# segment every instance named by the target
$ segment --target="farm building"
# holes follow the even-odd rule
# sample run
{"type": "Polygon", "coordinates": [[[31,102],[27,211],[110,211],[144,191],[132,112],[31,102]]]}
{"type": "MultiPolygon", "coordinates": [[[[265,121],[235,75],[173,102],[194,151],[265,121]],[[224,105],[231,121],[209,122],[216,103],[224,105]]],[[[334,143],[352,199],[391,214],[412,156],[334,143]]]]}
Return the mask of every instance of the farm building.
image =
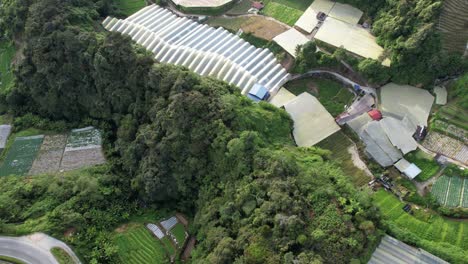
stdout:
{"type": "Polygon", "coordinates": [[[411,129],[414,134],[418,125],[423,126],[427,126],[427,121],[435,98],[426,90],[407,85],[399,85],[392,83],[390,83],[380,88],[381,108],[384,116],[388,115],[395,117],[405,122],[407,126],[411,129]]]}
{"type": "Polygon", "coordinates": [[[270,103],[277,107],[281,107],[283,106],[292,100],[296,98],[296,96],[286,89],[285,88],[281,88],[276,95],[274,95],[271,99],[270,97],[269,103],[270,103]]]}
{"type": "Polygon", "coordinates": [[[384,117],[380,122],[381,125],[387,136],[393,145],[397,148],[404,154],[406,154],[417,149],[417,143],[413,137],[414,132],[411,127],[409,129],[404,123],[397,119],[392,117],[384,117]]]}
{"type": "MultiPolygon", "coordinates": [[[[370,58],[378,61],[384,50],[384,49],[376,43],[376,39],[370,32],[358,25],[345,22],[332,17],[327,17],[315,35],[315,39],[325,42],[335,47],[342,47],[348,51],[365,58],[370,58]]],[[[382,65],[386,66],[390,66],[390,60],[387,59],[382,62],[382,65]]]]}
{"type": "Polygon", "coordinates": [[[419,168],[413,163],[408,162],[406,159],[403,158],[393,165],[396,167],[394,168],[396,168],[410,179],[414,179],[415,177],[421,173],[421,169],[419,168]]]}
{"type": "Polygon", "coordinates": [[[11,126],[9,125],[0,125],[0,152],[5,148],[8,138],[11,132],[11,126]]]}
{"type": "Polygon", "coordinates": [[[371,121],[367,123],[359,136],[365,144],[366,146],[365,150],[373,159],[383,167],[387,167],[392,165],[403,157],[399,150],[395,148],[387,136],[384,129],[382,127],[381,122],[375,121],[371,121]]]}
{"type": "Polygon", "coordinates": [[[310,41],[308,38],[294,28],[292,28],[283,33],[276,36],[273,40],[275,42],[280,46],[292,56],[295,58],[297,54],[296,53],[297,46],[303,45],[310,41]]]}
{"type": "Polygon", "coordinates": [[[444,86],[440,87],[441,86],[437,86],[435,87],[434,88],[434,92],[436,96],[436,101],[434,102],[438,105],[443,105],[447,104],[447,96],[448,96],[446,88],[444,86]]]}
{"type": "Polygon", "coordinates": [[[155,5],[149,5],[124,20],[108,17],[102,23],[107,30],[121,33],[127,35],[153,53],[159,62],[185,66],[202,76],[211,76],[235,85],[239,87],[243,94],[247,94],[256,83],[264,86],[270,93],[274,93],[289,79],[289,75],[286,71],[277,61],[274,55],[267,49],[257,48],[235,35],[222,28],[214,28],[200,24],[189,19],[178,17],[168,10],[155,5]]]}
{"type": "Polygon", "coordinates": [[[293,135],[296,143],[299,147],[307,147],[312,146],[336,132],[340,130],[340,127],[336,124],[334,119],[331,115],[318,100],[312,95],[306,92],[304,92],[289,102],[284,106],[286,111],[289,113],[294,123],[293,135]]]}
{"type": "Polygon", "coordinates": [[[412,247],[392,237],[385,235],[369,261],[368,264],[392,263],[409,264],[413,264],[417,263],[422,264],[449,264],[445,261],[421,249],[412,247]]]}

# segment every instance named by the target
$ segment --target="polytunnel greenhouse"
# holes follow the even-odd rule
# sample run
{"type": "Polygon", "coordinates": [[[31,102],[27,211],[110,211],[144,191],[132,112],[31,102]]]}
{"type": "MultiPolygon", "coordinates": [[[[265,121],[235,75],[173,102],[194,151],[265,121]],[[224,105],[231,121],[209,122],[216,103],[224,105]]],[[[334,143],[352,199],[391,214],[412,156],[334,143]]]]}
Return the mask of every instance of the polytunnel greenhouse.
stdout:
{"type": "Polygon", "coordinates": [[[108,17],[103,22],[103,26],[108,30],[128,35],[148,50],[154,53],[157,61],[184,66],[203,76],[211,76],[235,85],[241,88],[244,95],[256,84],[260,84],[272,93],[276,93],[279,88],[288,80],[289,75],[286,71],[277,61],[274,55],[267,49],[256,48],[242,39],[222,28],[214,28],[204,25],[183,17],[178,17],[168,10],[155,5],[149,5],[124,20],[108,17]]]}

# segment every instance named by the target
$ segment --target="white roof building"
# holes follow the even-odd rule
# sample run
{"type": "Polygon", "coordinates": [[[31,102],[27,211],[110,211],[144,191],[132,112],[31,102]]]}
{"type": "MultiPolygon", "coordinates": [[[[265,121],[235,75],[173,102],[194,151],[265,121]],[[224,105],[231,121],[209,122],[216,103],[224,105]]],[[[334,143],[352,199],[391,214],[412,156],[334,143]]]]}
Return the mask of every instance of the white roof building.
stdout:
{"type": "Polygon", "coordinates": [[[446,86],[439,87],[441,86],[438,86],[434,87],[434,92],[436,96],[436,101],[434,102],[438,105],[443,105],[447,104],[447,95],[448,97],[447,91],[445,87],[446,86]]]}
{"type": "Polygon", "coordinates": [[[421,169],[419,169],[414,163],[410,163],[405,159],[403,158],[396,163],[394,165],[399,171],[408,177],[408,178],[413,179],[418,175],[421,173],[421,169]]]}
{"type": "Polygon", "coordinates": [[[417,149],[417,143],[412,136],[414,134],[414,130],[410,130],[404,125],[402,121],[392,117],[384,117],[380,122],[382,127],[392,144],[400,150],[404,154],[406,154],[417,149]]]}
{"type": "Polygon", "coordinates": [[[312,95],[306,92],[304,92],[286,104],[285,109],[290,115],[294,122],[293,135],[297,145],[300,147],[308,147],[316,144],[336,132],[340,130],[340,128],[336,123],[334,119],[321,103],[312,95]]]}
{"type": "Polygon", "coordinates": [[[296,98],[296,96],[285,88],[281,88],[276,95],[272,95],[272,98],[268,102],[277,107],[281,107],[296,98]]]}
{"type": "Polygon", "coordinates": [[[233,1],[234,0],[171,0],[174,4],[179,5],[185,7],[219,7],[227,4],[233,1]]]}
{"type": "Polygon", "coordinates": [[[0,125],[0,150],[4,149],[6,145],[8,138],[11,132],[11,125],[0,125]]]}
{"type": "Polygon", "coordinates": [[[292,27],[291,29],[280,34],[276,36],[273,40],[275,42],[295,58],[297,54],[296,53],[297,47],[305,44],[311,40],[307,38],[307,37],[292,27]]]}
{"type": "Polygon", "coordinates": [[[155,54],[155,59],[160,62],[184,66],[202,76],[211,76],[235,85],[239,87],[244,95],[256,84],[259,84],[267,88],[273,94],[291,77],[277,61],[274,55],[267,49],[257,48],[235,35],[221,28],[216,29],[193,21],[184,17],[178,17],[168,10],[155,5],[149,5],[124,20],[108,17],[102,22],[105,29],[127,35],[150,51],[155,54]]]}

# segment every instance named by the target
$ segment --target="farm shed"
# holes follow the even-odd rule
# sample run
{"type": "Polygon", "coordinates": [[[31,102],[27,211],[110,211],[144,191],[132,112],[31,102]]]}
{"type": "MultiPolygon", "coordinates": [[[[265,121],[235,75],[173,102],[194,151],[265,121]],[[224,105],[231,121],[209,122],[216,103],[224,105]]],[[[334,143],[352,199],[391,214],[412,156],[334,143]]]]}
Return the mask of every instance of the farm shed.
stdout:
{"type": "Polygon", "coordinates": [[[281,88],[276,95],[272,96],[269,101],[269,103],[270,103],[277,107],[281,107],[288,103],[290,101],[297,97],[286,89],[285,88],[281,88]]]}
{"type": "Polygon", "coordinates": [[[415,131],[417,125],[427,126],[427,121],[435,98],[426,90],[407,85],[399,85],[392,83],[390,83],[380,88],[381,108],[384,116],[389,115],[399,117],[400,120],[407,118],[406,123],[411,124],[413,133],[415,131]]]}
{"type": "Polygon", "coordinates": [[[417,143],[413,137],[414,131],[406,127],[402,121],[392,117],[384,117],[380,122],[381,125],[387,136],[393,145],[399,149],[403,154],[406,154],[417,149],[417,143]]]}
{"type": "MultiPolygon", "coordinates": [[[[317,20],[317,15],[322,11],[318,11],[313,9],[312,5],[306,9],[306,10],[299,19],[295,22],[295,27],[300,29],[309,34],[312,32],[319,22],[318,18],[317,20]]],[[[322,12],[323,13],[327,14],[328,13],[322,12]]]]}
{"type": "MultiPolygon", "coordinates": [[[[336,47],[342,47],[348,51],[365,58],[372,58],[378,61],[384,50],[384,49],[376,43],[376,38],[369,32],[365,29],[355,24],[350,24],[329,16],[325,20],[323,24],[319,29],[315,36],[315,38],[336,47]]],[[[381,63],[385,66],[389,66],[391,61],[387,59],[381,63]]]]}
{"type": "Polygon", "coordinates": [[[408,245],[392,237],[385,235],[382,239],[379,245],[372,255],[371,259],[369,260],[368,264],[392,263],[409,264],[413,264],[417,263],[422,264],[449,264],[449,263],[419,248],[415,248],[408,245]]]}
{"type": "Polygon", "coordinates": [[[373,120],[371,118],[367,113],[363,113],[365,114],[362,114],[357,117],[346,123],[357,135],[361,135],[361,134],[367,126],[367,122],[368,123],[373,120]]]}
{"type": "Polygon", "coordinates": [[[401,152],[396,149],[392,144],[388,138],[384,130],[381,125],[381,122],[375,121],[370,121],[364,129],[360,136],[366,146],[365,150],[373,159],[383,167],[387,167],[393,165],[397,161],[402,158],[401,152]]]}
{"type": "Polygon", "coordinates": [[[434,87],[434,92],[436,96],[436,101],[434,102],[438,105],[445,105],[447,102],[447,91],[445,87],[444,86],[440,87],[441,86],[438,86],[434,87]]]}
{"type": "Polygon", "coordinates": [[[219,7],[227,4],[233,1],[234,0],[171,0],[174,4],[179,6],[186,7],[219,7]]]}
{"type": "Polygon", "coordinates": [[[5,148],[8,138],[11,132],[11,125],[0,125],[0,152],[5,148]]]}
{"type": "Polygon", "coordinates": [[[285,50],[292,56],[296,59],[296,52],[297,46],[303,45],[310,41],[310,39],[309,39],[297,30],[293,28],[292,28],[287,31],[281,34],[276,36],[273,40],[275,42],[285,50]]]}
{"type": "Polygon", "coordinates": [[[408,178],[413,179],[418,175],[421,173],[421,169],[420,169],[413,163],[408,162],[406,159],[403,158],[396,163],[394,165],[399,171],[408,177],[408,178]]]}
{"type": "Polygon", "coordinates": [[[151,223],[150,223],[145,226],[159,239],[161,239],[165,237],[165,235],[161,229],[156,225],[151,223]]]}
{"type": "Polygon", "coordinates": [[[353,25],[358,24],[359,21],[363,14],[363,12],[357,8],[354,7],[348,4],[344,4],[336,2],[333,7],[330,11],[329,16],[342,21],[353,25]]]}
{"type": "Polygon", "coordinates": [[[130,37],[155,55],[155,59],[160,62],[184,66],[202,76],[210,76],[238,86],[244,96],[257,83],[262,85],[268,89],[270,93],[274,93],[291,77],[277,61],[274,55],[267,49],[257,48],[221,27],[216,29],[209,26],[200,24],[184,17],[178,17],[168,10],[157,5],[149,5],[124,20],[108,17],[101,23],[105,29],[114,32],[119,32],[130,37]]]}
{"type": "Polygon", "coordinates": [[[306,92],[304,92],[285,105],[285,109],[290,115],[294,123],[293,135],[296,143],[299,147],[307,147],[312,146],[336,132],[340,130],[340,127],[336,124],[334,119],[331,115],[318,100],[312,95],[306,92]]]}
{"type": "Polygon", "coordinates": [[[249,98],[257,102],[261,101],[262,100],[266,100],[268,99],[270,95],[265,87],[259,84],[255,84],[252,88],[247,95],[249,98]]]}

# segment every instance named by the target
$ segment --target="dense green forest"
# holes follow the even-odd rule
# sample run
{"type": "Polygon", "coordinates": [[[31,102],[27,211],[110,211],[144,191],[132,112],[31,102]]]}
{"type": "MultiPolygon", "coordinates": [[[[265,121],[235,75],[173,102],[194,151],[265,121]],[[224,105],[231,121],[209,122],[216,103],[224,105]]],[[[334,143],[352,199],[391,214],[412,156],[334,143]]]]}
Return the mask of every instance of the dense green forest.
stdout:
{"type": "MultiPolygon", "coordinates": [[[[104,130],[108,165],[61,175],[43,175],[23,178],[11,176],[0,179],[0,229],[2,233],[23,234],[38,230],[49,233],[70,242],[87,263],[117,263],[115,248],[109,241],[109,232],[141,210],[170,208],[194,216],[193,231],[199,243],[193,257],[193,263],[346,263],[353,259],[366,259],[378,241],[380,217],[367,194],[355,189],[344,172],[328,160],[330,152],[314,148],[294,148],[290,134],[292,122],[285,112],[265,103],[256,104],[240,94],[237,88],[210,78],[202,78],[185,69],[167,65],[157,65],[146,51],[133,45],[129,37],[103,31],[95,20],[113,10],[107,1],[75,0],[10,0],[0,15],[2,27],[10,40],[22,40],[24,57],[15,67],[15,88],[0,98],[0,104],[14,116],[33,115],[49,122],[92,123],[104,130]],[[63,237],[64,232],[72,228],[77,236],[63,237]]],[[[36,118],[23,119],[23,127],[36,126],[36,118]]]]}
{"type": "Polygon", "coordinates": [[[359,8],[365,12],[364,19],[372,25],[372,33],[376,35],[378,43],[384,47],[392,63],[389,69],[371,63],[367,60],[361,61],[358,66],[358,70],[363,73],[365,77],[370,78],[377,83],[385,82],[389,80],[399,83],[416,85],[420,84],[427,85],[432,85],[435,78],[456,75],[468,70],[468,61],[462,58],[460,54],[449,54],[442,51],[441,37],[436,28],[442,5],[442,0],[418,0],[414,1],[386,0],[337,0],[340,2],[347,3],[359,8]],[[383,74],[383,70],[389,73],[383,74]]]}

